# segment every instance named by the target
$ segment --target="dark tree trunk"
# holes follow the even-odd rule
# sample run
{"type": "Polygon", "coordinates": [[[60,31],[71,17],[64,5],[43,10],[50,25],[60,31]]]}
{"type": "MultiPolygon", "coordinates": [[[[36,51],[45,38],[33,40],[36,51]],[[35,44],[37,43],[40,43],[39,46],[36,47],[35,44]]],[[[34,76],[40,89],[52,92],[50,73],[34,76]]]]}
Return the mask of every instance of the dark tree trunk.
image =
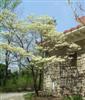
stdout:
{"type": "MultiPolygon", "coordinates": [[[[35,73],[34,65],[31,65],[31,68],[33,80],[33,84],[35,92],[37,96],[39,95],[38,92],[37,80],[38,76],[38,72],[36,71],[35,73]]],[[[28,57],[27,58],[27,59],[30,64],[30,61],[28,57]]]]}
{"type": "Polygon", "coordinates": [[[4,80],[4,84],[5,86],[7,81],[8,75],[8,71],[9,61],[8,63],[9,57],[9,52],[7,50],[6,52],[5,56],[6,54],[5,63],[5,67],[6,65],[5,70],[5,76],[4,80]]]}
{"type": "Polygon", "coordinates": [[[39,77],[39,83],[38,90],[41,90],[42,82],[42,70],[40,70],[39,77]]]}
{"type": "Polygon", "coordinates": [[[34,66],[31,66],[33,79],[34,87],[35,92],[37,96],[40,94],[38,94],[37,81],[37,73],[35,74],[34,70],[34,66]]]}

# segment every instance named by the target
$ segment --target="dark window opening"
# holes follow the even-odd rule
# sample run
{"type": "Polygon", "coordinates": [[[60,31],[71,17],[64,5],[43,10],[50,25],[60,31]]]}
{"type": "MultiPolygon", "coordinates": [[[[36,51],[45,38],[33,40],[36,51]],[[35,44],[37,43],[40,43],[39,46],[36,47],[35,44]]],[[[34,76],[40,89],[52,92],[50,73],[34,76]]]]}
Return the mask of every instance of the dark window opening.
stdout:
{"type": "Polygon", "coordinates": [[[77,52],[73,52],[75,53],[69,55],[70,58],[71,56],[71,66],[76,66],[77,64],[77,52]]]}

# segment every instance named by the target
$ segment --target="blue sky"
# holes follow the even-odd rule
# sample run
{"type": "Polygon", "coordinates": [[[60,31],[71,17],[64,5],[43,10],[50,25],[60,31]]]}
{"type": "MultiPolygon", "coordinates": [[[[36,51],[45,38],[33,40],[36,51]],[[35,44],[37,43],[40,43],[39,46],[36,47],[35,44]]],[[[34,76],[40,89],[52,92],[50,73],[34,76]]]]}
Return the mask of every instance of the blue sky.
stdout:
{"type": "Polygon", "coordinates": [[[46,15],[51,16],[55,18],[57,22],[57,26],[55,27],[57,27],[57,31],[63,32],[65,30],[75,26],[78,24],[75,20],[73,14],[73,13],[69,5],[68,6],[67,0],[22,0],[22,2],[17,9],[17,12],[21,19],[22,18],[26,18],[26,16],[31,15],[41,16],[46,15]]]}

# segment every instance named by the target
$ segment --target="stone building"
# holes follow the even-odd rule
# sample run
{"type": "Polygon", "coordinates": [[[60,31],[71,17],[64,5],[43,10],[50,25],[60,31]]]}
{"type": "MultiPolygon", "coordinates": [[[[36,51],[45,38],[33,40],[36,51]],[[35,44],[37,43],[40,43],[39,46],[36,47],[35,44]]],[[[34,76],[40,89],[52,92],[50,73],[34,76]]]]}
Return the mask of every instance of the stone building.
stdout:
{"type": "MultiPolygon", "coordinates": [[[[43,90],[47,93],[52,95],[52,94],[54,95],[63,94],[61,95],[66,94],[76,94],[80,93],[84,98],[85,96],[85,16],[81,17],[76,20],[81,23],[79,25],[75,27],[70,29],[63,32],[69,41],[71,41],[77,44],[81,47],[81,50],[76,53],[76,52],[73,53],[67,56],[73,57],[72,58],[71,60],[67,60],[62,63],[57,63],[53,65],[54,64],[50,62],[48,66],[45,66],[44,78],[43,83],[44,83],[43,90]],[[76,63],[76,67],[75,65],[76,63]]],[[[62,49],[62,52],[64,52],[64,54],[66,54],[66,50],[65,53],[62,49]]],[[[60,54],[62,55],[62,53],[60,54]]]]}

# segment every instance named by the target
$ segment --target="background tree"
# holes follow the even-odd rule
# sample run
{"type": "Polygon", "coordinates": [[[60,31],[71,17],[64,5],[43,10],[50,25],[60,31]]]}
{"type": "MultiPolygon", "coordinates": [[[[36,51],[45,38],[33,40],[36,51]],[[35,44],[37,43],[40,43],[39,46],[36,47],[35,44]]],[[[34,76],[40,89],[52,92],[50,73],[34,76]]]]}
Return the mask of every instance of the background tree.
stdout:
{"type": "Polygon", "coordinates": [[[4,9],[8,9],[9,10],[14,11],[17,6],[21,3],[21,0],[0,0],[0,10],[2,11],[4,9]]]}
{"type": "MultiPolygon", "coordinates": [[[[14,11],[15,9],[21,3],[21,0],[0,0],[0,11],[3,16],[3,17],[0,15],[0,21],[2,21],[3,18],[4,22],[2,22],[3,25],[0,25],[0,30],[2,32],[2,31],[5,31],[6,32],[6,28],[4,24],[6,24],[6,23],[4,23],[5,22],[5,18],[8,17],[11,15],[11,17],[7,20],[11,22],[12,21],[12,18],[13,17],[11,13],[9,14],[9,16],[7,16],[7,14],[10,13],[6,11],[6,10],[3,12],[4,9],[7,9],[12,11],[14,11]],[[6,15],[6,16],[5,15],[6,15]],[[4,23],[4,24],[3,23],[4,23]]],[[[10,52],[7,51],[6,50],[4,51],[5,52],[5,64],[6,64],[5,75],[6,76],[5,78],[7,77],[7,71],[9,66],[9,61],[10,59],[9,59],[10,57],[9,57],[10,56],[10,52]]],[[[10,38],[8,37],[9,39],[8,39],[8,44],[10,44],[11,41],[10,38]]],[[[7,31],[9,31],[10,32],[11,30],[10,31],[7,29],[7,31]]],[[[5,36],[5,37],[8,38],[5,36]]],[[[2,53],[2,50],[1,53],[2,53]]],[[[5,81],[6,81],[6,78],[5,81]]],[[[13,24],[11,23],[11,24],[13,24]]],[[[4,41],[4,40],[3,40],[4,41]]],[[[5,82],[4,83],[5,83],[5,82]]]]}
{"type": "Polygon", "coordinates": [[[79,1],[75,0],[76,1],[71,0],[67,0],[69,5],[71,8],[73,12],[73,14],[75,18],[76,19],[80,17],[85,16],[85,4],[84,0],[77,0],[79,1]]]}
{"type": "MultiPolygon", "coordinates": [[[[27,27],[24,25],[22,29],[21,24],[19,26],[20,21],[18,21],[16,15],[12,13],[8,10],[3,10],[0,15],[0,25],[3,29],[3,31],[2,29],[0,33],[2,34],[0,34],[2,39],[2,43],[3,42],[8,45],[4,45],[7,46],[9,45],[16,46],[18,45],[15,45],[14,41],[13,43],[13,39],[17,33],[18,34],[22,33],[22,31],[25,32],[27,31],[27,27]]],[[[13,54],[9,51],[7,49],[3,52],[5,53],[4,56],[2,54],[1,56],[3,56],[4,60],[6,67],[6,69],[5,74],[7,78],[7,72],[9,65],[13,63],[15,61],[11,61],[16,59],[14,57],[13,59],[13,54]]]]}

